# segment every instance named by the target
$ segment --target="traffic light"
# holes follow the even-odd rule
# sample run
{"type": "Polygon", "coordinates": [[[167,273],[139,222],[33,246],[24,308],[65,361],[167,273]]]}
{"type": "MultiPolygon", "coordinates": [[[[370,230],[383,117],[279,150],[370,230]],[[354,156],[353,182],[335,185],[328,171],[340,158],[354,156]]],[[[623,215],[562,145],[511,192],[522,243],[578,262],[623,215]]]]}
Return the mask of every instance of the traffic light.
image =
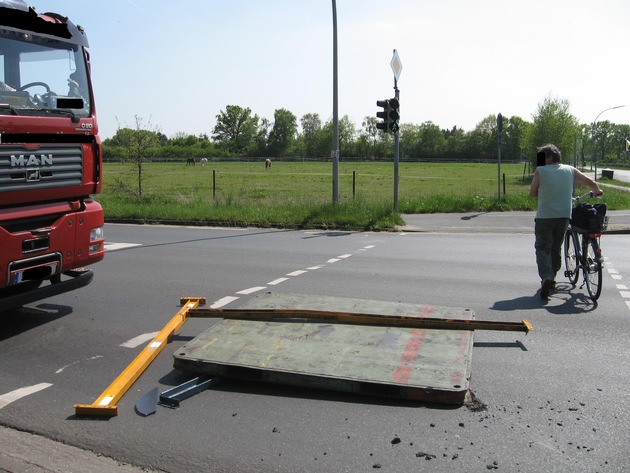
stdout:
{"type": "Polygon", "coordinates": [[[377,129],[382,130],[386,133],[388,133],[389,127],[389,100],[380,100],[376,102],[378,107],[384,108],[376,114],[377,118],[383,119],[383,121],[376,124],[377,129]]]}
{"type": "Polygon", "coordinates": [[[386,133],[396,133],[399,129],[399,124],[398,122],[400,117],[399,110],[399,101],[395,98],[385,100],[378,100],[376,105],[384,109],[376,114],[377,118],[383,119],[383,121],[376,124],[377,129],[382,130],[386,133]]]}
{"type": "Polygon", "coordinates": [[[399,99],[393,98],[388,101],[389,105],[389,109],[388,112],[390,120],[389,129],[392,133],[396,133],[399,129],[399,121],[400,117],[399,108],[399,99]]]}

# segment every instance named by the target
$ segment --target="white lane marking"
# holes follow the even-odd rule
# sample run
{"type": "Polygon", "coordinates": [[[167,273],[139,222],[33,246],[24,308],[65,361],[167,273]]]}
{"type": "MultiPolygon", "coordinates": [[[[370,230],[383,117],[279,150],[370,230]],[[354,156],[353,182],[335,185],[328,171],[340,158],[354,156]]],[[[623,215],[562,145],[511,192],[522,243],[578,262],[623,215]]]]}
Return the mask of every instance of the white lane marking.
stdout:
{"type": "Polygon", "coordinates": [[[341,255],[336,258],[342,259],[345,259],[350,257],[353,255],[351,254],[343,254],[345,255],[341,255]]]}
{"type": "Polygon", "coordinates": [[[154,339],[160,332],[150,332],[152,333],[147,333],[139,335],[119,345],[119,346],[129,348],[135,348],[150,340],[154,339]]]}
{"type": "Polygon", "coordinates": [[[287,276],[298,276],[302,274],[307,273],[307,271],[305,270],[297,270],[287,274],[287,276]]]}
{"type": "Polygon", "coordinates": [[[267,283],[267,285],[276,285],[288,280],[290,278],[282,277],[281,277],[267,283]]]}
{"type": "Polygon", "coordinates": [[[236,294],[245,295],[246,295],[263,290],[267,287],[264,286],[256,286],[258,287],[254,287],[246,289],[236,292],[236,294]]]}
{"type": "Polygon", "coordinates": [[[332,258],[332,259],[327,260],[327,263],[335,263],[339,261],[340,261],[340,260],[336,258],[332,258]]]}
{"type": "Polygon", "coordinates": [[[629,288],[625,285],[621,284],[618,284],[616,285],[617,289],[622,290],[626,290],[629,288]]]}
{"type": "Polygon", "coordinates": [[[114,251],[133,247],[142,246],[141,244],[123,243],[122,243],[105,242],[104,247],[106,251],[114,251]]]}
{"type": "Polygon", "coordinates": [[[611,267],[607,267],[607,270],[609,274],[619,274],[617,270],[611,267]]]}
{"type": "Polygon", "coordinates": [[[13,402],[31,394],[33,394],[49,387],[53,385],[50,383],[42,383],[35,385],[21,388],[10,392],[0,396],[0,410],[13,402]]]}
{"type": "Polygon", "coordinates": [[[367,245],[369,246],[365,246],[364,249],[370,249],[375,247],[375,245],[367,245]]]}
{"type": "Polygon", "coordinates": [[[616,274],[611,274],[611,277],[616,280],[621,280],[623,278],[622,275],[616,274]]]}
{"type": "Polygon", "coordinates": [[[67,368],[71,366],[79,363],[82,361],[86,361],[93,360],[101,358],[104,356],[98,355],[91,357],[84,360],[79,360],[64,366],[56,371],[55,370],[55,374],[59,374],[65,370],[67,368]]]}
{"type": "Polygon", "coordinates": [[[315,270],[320,269],[325,266],[321,265],[318,265],[316,266],[308,267],[307,270],[315,270]]]}
{"type": "Polygon", "coordinates": [[[620,291],[620,293],[621,297],[626,298],[630,298],[630,291],[620,291]]]}
{"type": "Polygon", "coordinates": [[[625,301],[628,308],[629,310],[630,308],[630,301],[625,301]]]}
{"type": "Polygon", "coordinates": [[[210,304],[210,308],[219,308],[224,306],[234,301],[239,299],[239,297],[227,296],[215,301],[211,306],[210,304]]]}

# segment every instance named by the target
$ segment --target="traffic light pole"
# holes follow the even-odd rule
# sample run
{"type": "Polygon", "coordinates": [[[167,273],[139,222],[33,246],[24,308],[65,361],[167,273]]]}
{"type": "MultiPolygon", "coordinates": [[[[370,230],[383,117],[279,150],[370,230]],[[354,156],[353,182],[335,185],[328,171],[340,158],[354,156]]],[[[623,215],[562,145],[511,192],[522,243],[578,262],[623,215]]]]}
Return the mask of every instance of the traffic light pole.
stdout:
{"type": "MultiPolygon", "coordinates": [[[[394,211],[398,212],[398,195],[399,173],[399,132],[398,130],[394,132],[394,199],[394,211]]],[[[394,78],[394,83],[395,97],[400,104],[399,97],[399,90],[397,84],[397,80],[398,79],[394,78]]]]}
{"type": "Polygon", "coordinates": [[[337,24],[336,1],[332,0],[333,24],[333,147],[331,154],[333,169],[333,181],[332,198],[333,204],[339,203],[339,157],[340,153],[339,146],[338,104],[338,65],[337,42],[337,24]]]}

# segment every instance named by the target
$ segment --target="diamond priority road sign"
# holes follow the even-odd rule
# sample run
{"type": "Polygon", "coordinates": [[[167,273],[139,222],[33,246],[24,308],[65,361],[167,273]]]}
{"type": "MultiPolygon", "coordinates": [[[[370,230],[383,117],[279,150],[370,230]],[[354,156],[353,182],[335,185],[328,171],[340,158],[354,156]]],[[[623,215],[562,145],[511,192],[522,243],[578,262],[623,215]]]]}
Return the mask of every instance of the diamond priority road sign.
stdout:
{"type": "Polygon", "coordinates": [[[398,81],[402,70],[402,64],[399,56],[397,50],[394,50],[393,56],[390,64],[395,77],[396,81],[398,81]]]}

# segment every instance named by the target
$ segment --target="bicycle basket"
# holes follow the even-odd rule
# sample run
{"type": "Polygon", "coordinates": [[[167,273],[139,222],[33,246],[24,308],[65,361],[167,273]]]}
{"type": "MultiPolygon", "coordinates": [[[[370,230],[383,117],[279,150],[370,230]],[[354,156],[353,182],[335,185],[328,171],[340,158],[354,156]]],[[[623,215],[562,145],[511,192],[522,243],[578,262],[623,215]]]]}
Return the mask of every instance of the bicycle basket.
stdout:
{"type": "Polygon", "coordinates": [[[588,203],[581,203],[572,209],[572,216],[570,222],[573,227],[577,227],[586,231],[595,232],[600,232],[606,228],[608,219],[606,216],[606,203],[600,203],[594,205],[594,206],[588,203]]]}
{"type": "Polygon", "coordinates": [[[609,217],[606,214],[606,212],[607,208],[605,203],[598,203],[593,205],[593,206],[598,213],[601,221],[600,224],[600,230],[606,230],[608,225],[608,221],[609,217]]]}

